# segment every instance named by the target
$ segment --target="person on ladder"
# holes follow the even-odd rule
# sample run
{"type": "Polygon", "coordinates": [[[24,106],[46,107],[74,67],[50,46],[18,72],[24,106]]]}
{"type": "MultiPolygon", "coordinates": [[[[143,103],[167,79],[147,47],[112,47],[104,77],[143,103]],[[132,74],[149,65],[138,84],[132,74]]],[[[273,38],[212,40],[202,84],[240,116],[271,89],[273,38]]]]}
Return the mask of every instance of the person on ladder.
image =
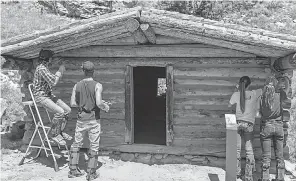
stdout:
{"type": "Polygon", "coordinates": [[[72,109],[60,99],[57,98],[52,92],[52,87],[57,85],[58,82],[62,76],[65,70],[64,64],[60,66],[58,71],[54,74],[51,73],[48,67],[52,60],[54,52],[50,50],[44,50],[42,49],[39,53],[39,61],[34,74],[33,85],[33,90],[32,90],[36,103],[40,105],[49,111],[54,113],[54,116],[52,120],[52,124],[49,135],[48,135],[50,139],[54,141],[60,145],[67,145],[65,140],[72,140],[72,137],[63,131],[65,127],[68,120],[68,116],[72,109]]]}
{"type": "Polygon", "coordinates": [[[78,111],[77,122],[75,132],[74,141],[70,149],[69,170],[68,177],[70,178],[79,177],[85,174],[78,169],[79,157],[79,151],[82,146],[85,133],[88,132],[90,143],[88,154],[89,157],[87,171],[87,180],[91,180],[95,179],[100,175],[96,173],[98,162],[98,155],[100,136],[101,131],[100,116],[100,109],[106,112],[110,111],[108,103],[102,100],[102,92],[103,88],[100,83],[93,80],[94,69],[94,65],[91,61],[87,61],[83,63],[82,67],[85,77],[84,79],[75,84],[73,89],[70,103],[71,107],[78,107],[78,111]]]}

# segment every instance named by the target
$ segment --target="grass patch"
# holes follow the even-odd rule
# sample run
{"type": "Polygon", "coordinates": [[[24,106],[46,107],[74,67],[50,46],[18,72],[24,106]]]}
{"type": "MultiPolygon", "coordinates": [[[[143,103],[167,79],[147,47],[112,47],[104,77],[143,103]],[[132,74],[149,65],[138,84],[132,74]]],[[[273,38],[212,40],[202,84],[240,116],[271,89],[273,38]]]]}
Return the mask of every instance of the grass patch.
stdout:
{"type": "Polygon", "coordinates": [[[75,20],[69,18],[46,13],[46,11],[42,11],[41,7],[36,2],[32,1],[19,1],[21,2],[16,4],[12,3],[6,4],[1,4],[1,38],[2,40],[10,38],[18,35],[25,34],[29,34],[33,33],[37,31],[43,30],[67,24],[75,20]]]}

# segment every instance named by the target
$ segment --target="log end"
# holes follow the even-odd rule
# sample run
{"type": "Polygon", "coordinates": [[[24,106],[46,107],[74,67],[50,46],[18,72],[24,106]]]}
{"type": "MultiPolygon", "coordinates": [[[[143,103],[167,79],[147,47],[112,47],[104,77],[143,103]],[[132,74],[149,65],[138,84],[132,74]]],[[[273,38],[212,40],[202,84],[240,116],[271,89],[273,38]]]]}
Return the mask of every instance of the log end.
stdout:
{"type": "Polygon", "coordinates": [[[133,32],[137,30],[139,28],[140,24],[136,19],[132,18],[131,18],[127,20],[126,25],[125,25],[127,29],[129,32],[133,32]]]}

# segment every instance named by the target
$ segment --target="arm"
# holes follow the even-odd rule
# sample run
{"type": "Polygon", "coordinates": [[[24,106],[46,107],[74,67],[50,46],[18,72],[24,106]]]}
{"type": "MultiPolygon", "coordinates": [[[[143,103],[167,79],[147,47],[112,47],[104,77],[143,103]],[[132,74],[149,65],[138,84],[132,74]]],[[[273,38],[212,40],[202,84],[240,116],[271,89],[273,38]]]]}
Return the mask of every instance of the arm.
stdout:
{"type": "Polygon", "coordinates": [[[57,71],[57,73],[55,75],[51,73],[48,69],[41,69],[40,71],[41,75],[45,80],[46,82],[52,86],[55,86],[58,82],[62,74],[60,73],[62,72],[57,71]]]}
{"type": "Polygon", "coordinates": [[[73,107],[77,107],[76,98],[76,83],[73,88],[70,102],[70,106],[73,107]]]}
{"type": "Polygon", "coordinates": [[[239,91],[238,90],[239,85],[237,83],[234,90],[234,93],[233,93],[229,102],[228,107],[231,107],[236,103],[235,98],[235,92],[239,91]]]}
{"type": "Polygon", "coordinates": [[[98,107],[103,110],[107,112],[109,111],[109,107],[102,99],[102,94],[103,88],[101,84],[99,82],[96,86],[95,90],[96,94],[96,103],[97,107],[98,107]]]}

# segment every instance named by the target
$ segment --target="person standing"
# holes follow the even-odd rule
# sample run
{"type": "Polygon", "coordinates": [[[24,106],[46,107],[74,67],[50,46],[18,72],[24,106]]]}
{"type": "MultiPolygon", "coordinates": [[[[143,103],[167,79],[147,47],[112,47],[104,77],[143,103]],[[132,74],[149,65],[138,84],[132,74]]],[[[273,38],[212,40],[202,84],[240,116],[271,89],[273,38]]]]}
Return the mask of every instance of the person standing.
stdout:
{"type": "Polygon", "coordinates": [[[69,171],[68,176],[70,178],[79,177],[85,174],[78,168],[79,158],[79,151],[83,144],[84,135],[88,132],[90,142],[88,154],[89,158],[87,170],[87,180],[92,180],[100,176],[96,172],[98,164],[98,156],[100,136],[101,131],[100,116],[100,109],[106,112],[110,111],[108,103],[102,100],[102,96],[103,86],[98,82],[93,79],[94,71],[94,65],[91,61],[87,61],[82,64],[82,69],[84,73],[85,78],[74,85],[71,98],[71,107],[78,107],[77,123],[76,125],[75,132],[74,141],[70,149],[69,171]]]}
{"type": "Polygon", "coordinates": [[[260,89],[249,91],[249,87],[251,83],[251,79],[247,76],[240,77],[240,79],[235,91],[231,97],[229,107],[236,104],[236,108],[237,130],[237,178],[242,178],[241,167],[241,146],[242,138],[244,138],[246,154],[245,181],[253,181],[253,172],[255,169],[255,162],[253,150],[253,133],[256,113],[257,111],[257,105],[259,98],[262,94],[262,90],[260,89]]]}
{"type": "Polygon", "coordinates": [[[269,77],[266,81],[264,86],[263,93],[260,104],[261,122],[260,136],[262,151],[262,172],[260,180],[265,181],[269,181],[270,177],[269,173],[271,158],[271,142],[273,142],[274,149],[275,153],[275,157],[277,162],[276,167],[276,181],[284,181],[285,171],[285,166],[283,154],[283,148],[286,143],[283,143],[287,140],[283,137],[285,137],[284,128],[286,126],[283,122],[283,102],[289,101],[287,97],[287,92],[289,89],[289,83],[284,89],[279,86],[278,81],[275,77],[269,77]]]}
{"type": "Polygon", "coordinates": [[[64,64],[60,66],[58,71],[54,75],[50,72],[48,67],[52,60],[54,52],[50,50],[44,50],[42,49],[39,53],[39,61],[34,74],[33,85],[33,90],[32,90],[36,103],[42,106],[50,112],[54,112],[54,116],[52,120],[52,124],[49,135],[48,135],[50,139],[61,145],[67,145],[65,140],[70,140],[73,138],[63,131],[65,127],[68,120],[68,116],[72,109],[60,99],[55,96],[52,92],[52,87],[57,85],[58,82],[62,76],[65,70],[64,64]]]}

